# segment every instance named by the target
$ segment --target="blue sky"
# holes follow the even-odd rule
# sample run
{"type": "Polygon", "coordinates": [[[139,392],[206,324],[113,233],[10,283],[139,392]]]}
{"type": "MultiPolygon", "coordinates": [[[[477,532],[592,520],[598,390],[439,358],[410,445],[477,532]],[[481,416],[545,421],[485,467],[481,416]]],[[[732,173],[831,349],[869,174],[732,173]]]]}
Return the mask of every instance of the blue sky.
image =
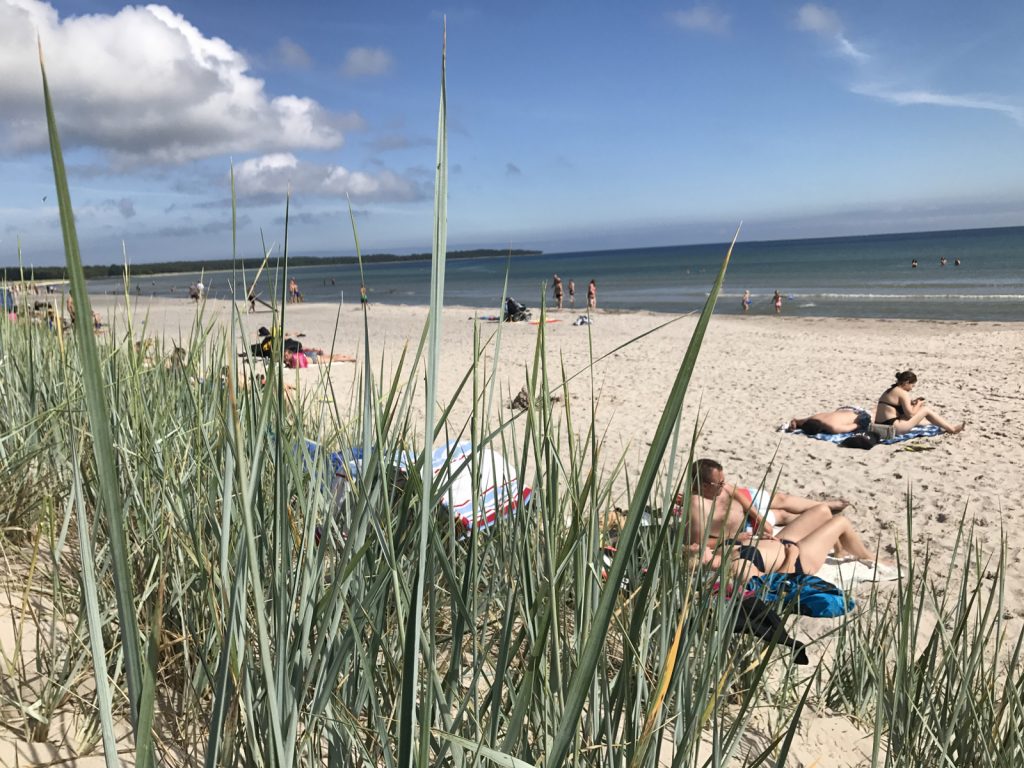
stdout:
{"type": "Polygon", "coordinates": [[[26,264],[54,264],[62,259],[34,41],[41,37],[64,143],[84,260],[88,263],[134,262],[231,256],[229,166],[234,161],[238,191],[240,255],[259,256],[261,227],[269,244],[282,242],[285,192],[292,189],[291,253],[324,255],[353,253],[346,194],[355,210],[364,253],[429,250],[443,16],[448,18],[449,247],[522,247],[557,251],[723,241],[742,219],[747,240],[1024,224],[1024,47],[1020,46],[1024,5],[1013,3],[848,2],[844,3],[485,3],[444,7],[412,2],[336,3],[192,2],[139,6],[92,0],[0,0],[0,264],[15,264],[19,237],[26,264]]]}

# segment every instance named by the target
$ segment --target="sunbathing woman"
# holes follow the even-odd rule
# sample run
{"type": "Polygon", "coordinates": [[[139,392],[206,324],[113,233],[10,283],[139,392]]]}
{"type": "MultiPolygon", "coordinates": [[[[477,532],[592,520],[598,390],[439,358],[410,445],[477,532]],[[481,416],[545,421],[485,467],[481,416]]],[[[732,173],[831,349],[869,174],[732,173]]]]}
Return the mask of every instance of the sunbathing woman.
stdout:
{"type": "Polygon", "coordinates": [[[834,411],[818,413],[802,419],[796,418],[792,419],[786,431],[790,432],[799,430],[809,435],[818,434],[841,434],[866,431],[870,422],[870,415],[864,410],[850,406],[844,406],[834,411]]]}
{"type": "Polygon", "coordinates": [[[744,543],[741,536],[737,537],[734,556],[750,563],[750,576],[773,572],[801,574],[815,574],[824,564],[830,553],[838,548],[847,553],[847,558],[875,567],[887,568],[887,563],[876,563],[870,551],[865,546],[849,519],[841,515],[836,515],[797,541],[785,537],[778,539],[751,539],[744,543]]]}
{"type": "Polygon", "coordinates": [[[875,422],[879,424],[895,426],[897,435],[906,434],[923,422],[937,425],[946,432],[955,434],[963,431],[964,423],[955,426],[946,421],[925,404],[923,396],[911,400],[909,394],[913,389],[917,381],[916,373],[908,370],[896,373],[896,382],[880,396],[876,409],[875,422]]]}

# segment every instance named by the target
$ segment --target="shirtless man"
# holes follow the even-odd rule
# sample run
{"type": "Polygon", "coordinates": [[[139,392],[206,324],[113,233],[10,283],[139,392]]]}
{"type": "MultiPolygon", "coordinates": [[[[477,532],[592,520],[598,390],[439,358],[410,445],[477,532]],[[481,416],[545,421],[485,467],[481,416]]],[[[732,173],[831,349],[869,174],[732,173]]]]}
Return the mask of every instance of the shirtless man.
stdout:
{"type": "MultiPolygon", "coordinates": [[[[785,542],[799,543],[806,539],[819,540],[821,530],[835,535],[828,548],[838,556],[851,556],[859,560],[873,560],[872,555],[845,517],[838,516],[842,522],[836,523],[832,518],[847,504],[841,500],[819,502],[787,494],[753,490],[727,484],[722,465],[712,459],[699,459],[691,469],[691,505],[686,527],[688,541],[692,544],[703,544],[706,537],[708,546],[714,547],[721,543],[738,546],[738,556],[752,561],[760,570],[765,571],[755,550],[762,549],[758,543],[751,545],[756,535],[761,541],[775,541],[775,525],[785,525],[785,542]]],[[[767,563],[767,569],[772,570],[772,563],[767,563]]],[[[767,545],[765,549],[772,549],[775,545],[767,545]]]]}

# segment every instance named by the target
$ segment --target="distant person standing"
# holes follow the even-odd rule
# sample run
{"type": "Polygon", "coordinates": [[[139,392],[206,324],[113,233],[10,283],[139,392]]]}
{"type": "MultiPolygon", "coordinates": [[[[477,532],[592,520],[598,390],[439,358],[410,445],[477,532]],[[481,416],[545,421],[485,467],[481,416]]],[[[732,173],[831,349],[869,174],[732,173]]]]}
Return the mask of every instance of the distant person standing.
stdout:
{"type": "Polygon", "coordinates": [[[773,298],[773,303],[776,315],[781,314],[782,308],[782,296],[778,290],[775,290],[773,298]]]}
{"type": "Polygon", "coordinates": [[[249,305],[249,313],[256,313],[256,294],[253,288],[248,293],[247,298],[249,305]]]}
{"type": "Polygon", "coordinates": [[[749,290],[745,290],[742,299],[742,309],[745,314],[749,311],[751,303],[751,295],[749,290]]]}
{"type": "Polygon", "coordinates": [[[360,290],[360,302],[364,307],[368,306],[368,295],[367,290],[365,284],[361,283],[360,290]]]}
{"type": "Polygon", "coordinates": [[[911,267],[916,269],[918,266],[918,260],[915,258],[916,259],[912,259],[911,266],[911,267]]]}
{"type": "Polygon", "coordinates": [[[954,262],[954,266],[958,267],[961,266],[961,260],[958,258],[956,258],[954,262]]]}
{"type": "Polygon", "coordinates": [[[588,309],[596,309],[597,305],[597,298],[596,300],[597,290],[595,280],[591,279],[588,286],[587,299],[587,303],[588,309]]]}
{"type": "Polygon", "coordinates": [[[561,278],[556,274],[554,273],[552,286],[554,299],[558,309],[562,309],[563,291],[563,286],[561,278]]]}
{"type": "Polygon", "coordinates": [[[570,307],[573,308],[575,307],[575,283],[571,278],[568,283],[568,290],[570,307]]]}
{"type": "Polygon", "coordinates": [[[296,280],[290,277],[288,285],[289,301],[293,303],[300,301],[300,295],[296,280]]]}

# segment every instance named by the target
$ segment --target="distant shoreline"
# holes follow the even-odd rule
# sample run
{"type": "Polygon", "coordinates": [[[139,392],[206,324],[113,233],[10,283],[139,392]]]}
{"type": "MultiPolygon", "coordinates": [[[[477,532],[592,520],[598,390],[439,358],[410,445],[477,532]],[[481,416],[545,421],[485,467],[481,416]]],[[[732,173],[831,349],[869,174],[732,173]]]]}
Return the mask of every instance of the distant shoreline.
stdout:
{"type": "MultiPolygon", "coordinates": [[[[243,258],[235,260],[230,259],[163,262],[128,265],[132,278],[176,275],[185,273],[229,271],[235,269],[257,271],[263,263],[262,259],[243,258]]],[[[66,266],[32,268],[27,280],[21,279],[26,273],[22,267],[0,267],[0,281],[16,282],[67,281],[66,266]]],[[[470,250],[447,251],[446,257],[451,260],[480,259],[509,256],[533,256],[542,255],[544,251],[525,249],[474,249],[470,250]]],[[[317,267],[359,264],[360,259],[356,256],[321,257],[298,256],[288,258],[289,267],[317,267]]],[[[403,256],[389,253],[371,254],[362,257],[363,264],[406,263],[431,260],[433,254],[426,252],[403,256]]],[[[83,266],[86,279],[120,278],[124,273],[124,264],[83,266]]],[[[271,258],[268,265],[277,261],[271,258]]]]}

